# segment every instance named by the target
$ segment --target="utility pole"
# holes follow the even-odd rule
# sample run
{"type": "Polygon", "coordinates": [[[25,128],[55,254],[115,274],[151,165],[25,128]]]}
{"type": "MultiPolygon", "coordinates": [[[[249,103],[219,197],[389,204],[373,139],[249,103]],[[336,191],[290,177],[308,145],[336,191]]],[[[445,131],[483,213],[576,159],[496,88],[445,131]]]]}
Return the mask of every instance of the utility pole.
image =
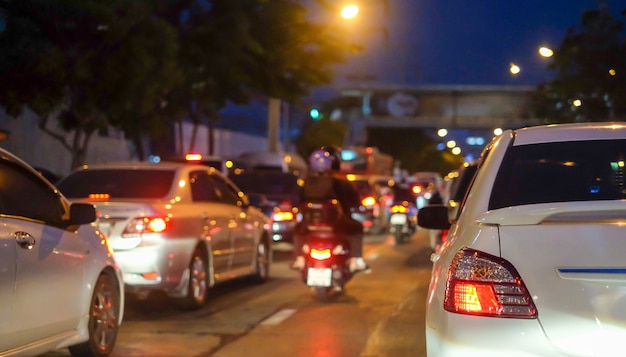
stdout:
{"type": "Polygon", "coordinates": [[[277,98],[269,98],[268,107],[268,152],[278,152],[280,122],[281,104],[281,100],[277,98]]]}

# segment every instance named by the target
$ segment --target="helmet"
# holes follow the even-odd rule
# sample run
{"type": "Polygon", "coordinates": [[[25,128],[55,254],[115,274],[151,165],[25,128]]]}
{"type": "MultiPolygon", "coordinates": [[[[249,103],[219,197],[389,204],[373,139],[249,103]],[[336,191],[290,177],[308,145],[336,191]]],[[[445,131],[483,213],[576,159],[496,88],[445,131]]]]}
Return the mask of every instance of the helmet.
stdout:
{"type": "Polygon", "coordinates": [[[312,172],[322,173],[331,171],[333,166],[332,161],[331,154],[327,151],[322,149],[318,149],[311,154],[309,158],[309,167],[312,172]]]}
{"type": "Polygon", "coordinates": [[[331,170],[335,171],[339,171],[340,167],[341,157],[340,153],[340,149],[337,148],[333,146],[323,146],[321,149],[325,151],[330,155],[331,161],[331,170]]]}

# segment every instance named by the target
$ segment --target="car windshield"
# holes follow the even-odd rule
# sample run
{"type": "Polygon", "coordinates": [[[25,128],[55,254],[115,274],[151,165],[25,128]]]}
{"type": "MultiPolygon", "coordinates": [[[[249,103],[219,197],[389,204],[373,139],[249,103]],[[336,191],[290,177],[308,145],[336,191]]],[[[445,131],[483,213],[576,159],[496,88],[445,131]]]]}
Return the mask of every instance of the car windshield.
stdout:
{"type": "Polygon", "coordinates": [[[509,148],[497,176],[490,199],[489,209],[494,209],[527,204],[576,201],[617,200],[626,198],[626,189],[624,179],[624,163],[626,159],[626,140],[598,140],[594,141],[583,141],[548,143],[517,146],[509,148]]]}
{"type": "Polygon", "coordinates": [[[109,194],[111,199],[120,198],[138,198],[142,199],[151,198],[163,198],[171,189],[175,171],[171,170],[114,170],[102,169],[104,170],[79,171],[72,173],[65,178],[57,185],[60,191],[68,198],[88,198],[90,194],[109,194]]]}

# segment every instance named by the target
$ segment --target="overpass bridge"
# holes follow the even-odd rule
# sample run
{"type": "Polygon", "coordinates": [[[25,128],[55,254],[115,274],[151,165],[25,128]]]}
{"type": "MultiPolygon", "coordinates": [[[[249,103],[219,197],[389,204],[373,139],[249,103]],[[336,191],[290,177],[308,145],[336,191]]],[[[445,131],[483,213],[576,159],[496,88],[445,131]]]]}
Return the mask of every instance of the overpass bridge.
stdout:
{"type": "MultiPolygon", "coordinates": [[[[436,130],[445,129],[458,135],[483,136],[486,143],[493,135],[494,129],[516,128],[538,124],[539,120],[533,117],[531,110],[531,102],[535,87],[527,86],[442,85],[438,86],[357,86],[340,88],[341,96],[354,98],[361,105],[341,115],[342,120],[347,123],[351,130],[348,140],[349,145],[364,145],[367,140],[367,130],[375,127],[394,128],[420,128],[436,130]]],[[[465,138],[457,138],[457,142],[463,142],[465,138]]],[[[475,153],[478,148],[473,148],[475,153]]]]}

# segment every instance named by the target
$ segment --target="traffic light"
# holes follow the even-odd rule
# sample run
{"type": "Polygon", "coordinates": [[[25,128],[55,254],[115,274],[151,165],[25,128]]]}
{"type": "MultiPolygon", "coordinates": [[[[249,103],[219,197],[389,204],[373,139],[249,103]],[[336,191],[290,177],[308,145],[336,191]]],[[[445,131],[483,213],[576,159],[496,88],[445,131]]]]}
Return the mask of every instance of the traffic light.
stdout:
{"type": "Polygon", "coordinates": [[[319,110],[316,108],[312,108],[309,113],[311,118],[314,120],[317,120],[321,118],[321,114],[319,110]]]}

